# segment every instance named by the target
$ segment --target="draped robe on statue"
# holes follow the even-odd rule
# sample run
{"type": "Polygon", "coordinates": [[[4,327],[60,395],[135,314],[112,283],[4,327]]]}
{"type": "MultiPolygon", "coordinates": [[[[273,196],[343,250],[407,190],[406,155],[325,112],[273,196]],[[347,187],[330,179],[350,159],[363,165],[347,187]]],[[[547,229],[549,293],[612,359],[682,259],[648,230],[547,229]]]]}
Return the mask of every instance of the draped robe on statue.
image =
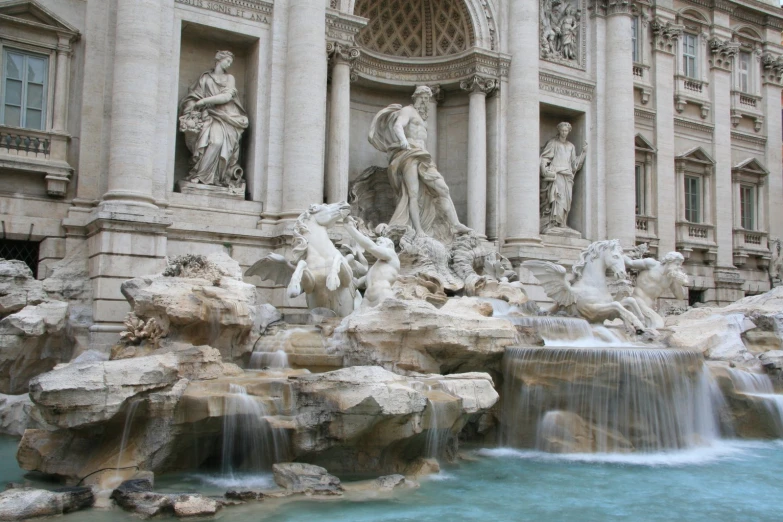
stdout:
{"type": "Polygon", "coordinates": [[[583,157],[577,157],[574,145],[568,141],[562,142],[556,137],[547,142],[540,156],[542,174],[546,171],[554,172],[555,180],[547,180],[542,177],[540,200],[540,213],[541,217],[540,228],[542,233],[552,228],[567,228],[567,218],[571,207],[574,178],[575,173],[582,167],[583,157]]]}
{"type": "MultiPolygon", "coordinates": [[[[443,179],[429,152],[412,144],[410,149],[402,148],[394,129],[395,122],[403,105],[393,104],[382,110],[373,119],[368,138],[371,144],[380,151],[388,153],[388,176],[398,204],[388,225],[411,226],[409,206],[413,204],[419,204],[421,225],[425,233],[441,241],[450,242],[452,237],[450,224],[436,204],[437,196],[430,187],[431,183],[443,179]],[[416,164],[420,185],[418,202],[411,202],[403,178],[404,170],[411,164],[416,164]]],[[[448,204],[453,206],[453,202],[449,199],[448,204]]]]}
{"type": "Polygon", "coordinates": [[[247,114],[238,99],[238,95],[232,76],[226,75],[222,82],[209,71],[202,74],[198,80],[190,88],[188,93],[181,102],[182,114],[188,117],[193,105],[199,100],[223,93],[230,93],[231,100],[223,104],[206,107],[201,113],[200,119],[203,126],[198,132],[185,132],[187,146],[193,155],[192,166],[188,176],[189,181],[212,185],[236,187],[244,183],[242,170],[238,165],[241,135],[249,124],[247,114]]]}

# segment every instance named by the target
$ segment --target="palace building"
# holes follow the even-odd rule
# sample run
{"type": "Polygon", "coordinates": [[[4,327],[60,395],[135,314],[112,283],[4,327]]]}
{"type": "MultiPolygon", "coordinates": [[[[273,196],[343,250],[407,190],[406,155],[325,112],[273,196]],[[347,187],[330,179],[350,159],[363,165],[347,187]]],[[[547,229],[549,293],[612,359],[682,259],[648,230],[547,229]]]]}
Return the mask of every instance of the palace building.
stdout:
{"type": "MultiPolygon", "coordinates": [[[[543,259],[570,266],[591,241],[616,238],[626,247],[645,244],[658,259],[673,250],[682,253],[691,282],[688,301],[720,305],[770,289],[783,235],[783,179],[781,151],[782,11],[775,0],[0,0],[2,82],[0,86],[0,257],[25,260],[43,280],[61,259],[83,264],[89,284],[93,335],[115,338],[130,307],[119,291],[123,280],[162,271],[168,256],[226,251],[246,269],[269,252],[287,253],[296,217],[313,203],[349,201],[354,180],[373,167],[385,169],[390,159],[367,140],[375,114],[391,104],[408,105],[417,86],[429,86],[426,146],[446,183],[459,219],[516,266],[527,259],[543,259]],[[569,123],[567,139],[576,160],[560,169],[545,151],[562,121],[569,123]],[[557,212],[544,203],[556,200],[557,212]]],[[[304,308],[304,298],[289,300],[274,283],[250,278],[270,303],[290,312],[304,308]]],[[[547,299],[532,277],[520,269],[530,297],[547,299]]]]}

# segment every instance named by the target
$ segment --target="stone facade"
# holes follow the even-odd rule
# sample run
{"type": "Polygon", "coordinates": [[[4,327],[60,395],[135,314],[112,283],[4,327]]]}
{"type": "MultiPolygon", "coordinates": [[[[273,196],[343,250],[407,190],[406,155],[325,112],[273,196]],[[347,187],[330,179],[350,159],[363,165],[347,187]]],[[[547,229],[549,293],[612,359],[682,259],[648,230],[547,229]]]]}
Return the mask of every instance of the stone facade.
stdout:
{"type": "MultiPolygon", "coordinates": [[[[781,93],[783,16],[775,1],[635,0],[447,0],[138,0],[132,3],[85,0],[0,0],[3,104],[0,120],[0,209],[4,239],[40,241],[39,279],[59,260],[81,256],[91,283],[95,342],[116,340],[129,307],[119,290],[123,280],[162,271],[167,257],[225,251],[245,269],[268,253],[288,250],[296,217],[311,204],[346,200],[350,182],[371,166],[387,167],[388,159],[366,140],[372,116],[391,103],[407,104],[416,84],[432,88],[426,145],[449,187],[458,215],[518,267],[525,260],[542,259],[570,266],[588,242],[616,237],[625,247],[647,242],[655,255],[679,250],[692,283],[690,301],[720,304],[770,289],[770,245],[783,236],[783,175],[781,171],[781,93]],[[182,190],[190,168],[190,152],[178,128],[179,104],[220,50],[231,51],[236,94],[250,123],[242,135],[238,163],[244,175],[244,196],[228,197],[217,190],[182,190]],[[576,174],[567,225],[578,235],[542,235],[539,216],[540,154],[562,120],[570,123],[573,144],[591,143],[583,168],[576,174]],[[29,71],[42,64],[43,79],[29,71]]],[[[305,307],[304,298],[288,299],[284,288],[251,278],[264,299],[289,312],[305,307]]],[[[545,300],[544,293],[530,287],[530,296],[545,300]]],[[[526,270],[519,268],[523,283],[533,282],[526,270]]]]}

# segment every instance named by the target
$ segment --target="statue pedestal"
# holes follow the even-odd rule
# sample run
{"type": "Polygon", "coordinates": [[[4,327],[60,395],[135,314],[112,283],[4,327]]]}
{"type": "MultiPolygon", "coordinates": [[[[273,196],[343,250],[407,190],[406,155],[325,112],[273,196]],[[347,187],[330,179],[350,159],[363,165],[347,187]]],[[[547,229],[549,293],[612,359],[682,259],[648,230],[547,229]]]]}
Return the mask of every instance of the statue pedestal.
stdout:
{"type": "Polygon", "coordinates": [[[245,184],[243,183],[240,187],[232,188],[191,182],[184,180],[180,180],[177,184],[181,193],[186,194],[208,195],[208,196],[239,200],[245,201],[245,184]]]}
{"type": "Polygon", "coordinates": [[[541,232],[543,235],[564,237],[571,238],[576,238],[578,239],[582,237],[580,232],[577,231],[570,228],[556,227],[551,227],[541,232]]]}

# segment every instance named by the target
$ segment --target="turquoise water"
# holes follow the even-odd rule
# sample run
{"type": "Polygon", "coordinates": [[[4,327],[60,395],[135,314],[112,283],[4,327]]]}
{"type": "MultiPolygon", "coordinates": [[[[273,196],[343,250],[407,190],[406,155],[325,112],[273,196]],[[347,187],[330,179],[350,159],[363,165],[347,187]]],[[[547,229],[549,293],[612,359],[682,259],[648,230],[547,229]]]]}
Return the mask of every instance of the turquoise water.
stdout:
{"type": "MultiPolygon", "coordinates": [[[[324,500],[267,501],[224,509],[214,520],[237,522],[280,521],[412,521],[441,519],[445,521],[573,521],[584,522],[617,520],[638,521],[725,521],[762,522],[783,520],[782,496],[783,442],[725,441],[703,449],[647,455],[560,455],[505,449],[480,449],[467,452],[472,460],[447,468],[437,477],[422,481],[421,488],[367,498],[324,500]]],[[[217,493],[231,484],[209,484],[202,474],[160,479],[158,489],[172,491],[200,491],[217,493]]],[[[15,440],[3,438],[0,442],[0,481],[22,480],[22,473],[15,464],[15,440]]],[[[60,518],[66,522],[112,522],[139,520],[115,509],[80,512],[60,518]]],[[[261,486],[270,477],[258,477],[261,486]]]]}

